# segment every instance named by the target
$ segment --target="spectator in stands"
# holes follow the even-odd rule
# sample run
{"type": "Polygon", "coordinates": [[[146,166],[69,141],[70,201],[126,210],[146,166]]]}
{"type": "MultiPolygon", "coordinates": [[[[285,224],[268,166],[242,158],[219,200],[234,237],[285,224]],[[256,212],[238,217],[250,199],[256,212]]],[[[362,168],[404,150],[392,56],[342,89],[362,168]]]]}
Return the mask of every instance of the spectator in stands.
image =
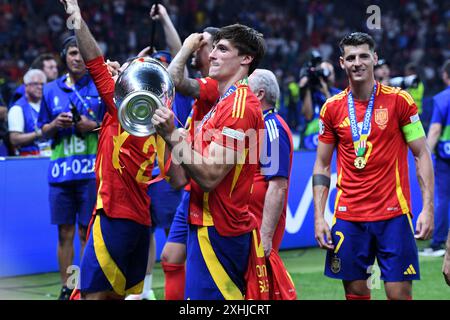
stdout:
{"type": "Polygon", "coordinates": [[[43,87],[46,82],[46,76],[44,72],[38,69],[30,69],[25,75],[23,80],[25,87],[25,95],[15,102],[13,106],[9,109],[8,116],[9,135],[12,145],[17,148],[18,155],[22,156],[37,155],[50,155],[50,143],[43,137],[42,130],[37,125],[37,121],[41,105],[41,101],[43,92],[43,87]]]}
{"type": "Polygon", "coordinates": [[[374,68],[374,72],[375,80],[380,82],[381,84],[386,85],[390,85],[390,67],[388,62],[384,59],[379,59],[377,64],[376,64],[374,68]]]}
{"type": "Polygon", "coordinates": [[[58,225],[58,258],[62,287],[59,299],[64,300],[69,299],[71,291],[66,285],[68,275],[65,270],[72,264],[74,252],[73,243],[75,232],[75,223],[78,222],[78,232],[81,244],[81,255],[85,246],[87,228],[94,208],[96,197],[96,184],[94,168],[96,157],[98,141],[98,134],[93,130],[99,127],[105,113],[105,106],[89,73],[80,54],[75,37],[70,35],[63,43],[61,54],[62,61],[66,65],[68,72],[44,87],[43,102],[39,115],[38,124],[45,136],[53,139],[52,146],[52,156],[50,161],[48,177],[51,218],[51,223],[58,225]]]}
{"type": "MultiPolygon", "coordinates": [[[[43,71],[46,76],[48,82],[55,80],[58,76],[58,68],[57,63],[55,58],[52,54],[46,53],[38,56],[31,64],[29,69],[39,69],[43,71]]],[[[12,97],[10,103],[10,107],[25,94],[25,84],[23,84],[17,88],[14,93],[12,97]]]]}
{"type": "Polygon", "coordinates": [[[288,114],[287,115],[287,121],[291,129],[296,131],[299,124],[298,110],[299,98],[299,86],[294,76],[293,75],[289,75],[286,80],[286,93],[284,99],[284,103],[287,109],[288,114]]]}
{"type": "Polygon", "coordinates": [[[405,77],[412,76],[413,76],[417,77],[418,81],[412,86],[406,87],[406,91],[411,95],[415,102],[417,106],[419,111],[419,115],[421,115],[423,111],[423,100],[424,92],[425,90],[423,81],[421,81],[418,72],[417,65],[413,63],[410,63],[405,66],[405,77]]]}
{"type": "Polygon", "coordinates": [[[434,220],[435,218],[435,228],[431,243],[429,248],[426,248],[419,253],[424,256],[443,256],[445,253],[445,243],[449,225],[450,193],[450,98],[450,60],[447,60],[442,69],[442,78],[447,88],[433,97],[433,114],[427,140],[430,149],[435,152],[435,186],[436,190],[434,220]]]}
{"type": "Polygon", "coordinates": [[[311,57],[306,66],[301,72],[301,78],[299,83],[301,91],[302,109],[302,113],[306,121],[306,125],[304,130],[301,135],[300,147],[309,150],[316,150],[318,142],[319,128],[319,114],[322,106],[327,99],[340,92],[340,90],[334,87],[335,79],[335,73],[333,65],[327,61],[322,61],[321,56],[311,57]]]}

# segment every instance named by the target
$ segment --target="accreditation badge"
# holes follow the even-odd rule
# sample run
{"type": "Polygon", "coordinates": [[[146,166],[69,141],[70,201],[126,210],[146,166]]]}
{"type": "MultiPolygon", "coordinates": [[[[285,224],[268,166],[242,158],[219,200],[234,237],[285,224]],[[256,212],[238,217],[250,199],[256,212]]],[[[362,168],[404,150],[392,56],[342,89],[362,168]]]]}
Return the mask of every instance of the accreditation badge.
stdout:
{"type": "Polygon", "coordinates": [[[338,257],[334,257],[332,258],[331,259],[331,271],[334,273],[339,273],[341,269],[341,259],[337,258],[338,257]]]}

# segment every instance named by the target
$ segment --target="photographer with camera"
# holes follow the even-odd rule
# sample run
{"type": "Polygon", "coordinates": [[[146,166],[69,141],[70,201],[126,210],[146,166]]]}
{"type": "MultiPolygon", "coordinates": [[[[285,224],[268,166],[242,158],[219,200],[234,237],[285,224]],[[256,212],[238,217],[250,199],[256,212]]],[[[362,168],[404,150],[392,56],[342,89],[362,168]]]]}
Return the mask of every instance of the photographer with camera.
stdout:
{"type": "Polygon", "coordinates": [[[313,49],[310,59],[302,69],[300,73],[300,98],[302,102],[302,114],[305,118],[306,122],[306,126],[301,135],[300,143],[300,147],[309,150],[316,150],[318,142],[319,126],[318,122],[320,110],[326,100],[341,91],[334,87],[335,77],[334,68],[332,64],[322,59],[321,53],[313,49]]]}
{"type": "Polygon", "coordinates": [[[87,70],[74,36],[70,36],[64,40],[61,53],[61,59],[67,68],[67,73],[44,86],[42,102],[38,119],[38,128],[41,128],[43,135],[52,139],[52,153],[48,170],[49,196],[51,216],[51,223],[58,226],[58,246],[57,251],[62,287],[59,300],[68,300],[72,291],[66,285],[68,276],[67,269],[73,262],[74,249],[73,242],[75,235],[75,224],[78,223],[78,233],[81,245],[81,255],[84,250],[87,229],[96,200],[96,182],[94,169],[97,154],[98,134],[95,130],[102,122],[105,111],[105,106],[90,75],[87,70]]]}
{"type": "Polygon", "coordinates": [[[419,77],[417,67],[414,63],[410,63],[405,66],[405,76],[400,76],[391,78],[390,71],[389,63],[384,59],[379,59],[377,65],[375,65],[374,70],[375,79],[384,85],[395,87],[399,87],[407,91],[412,97],[416,103],[419,111],[419,115],[422,114],[422,103],[424,91],[424,86],[419,77]]]}

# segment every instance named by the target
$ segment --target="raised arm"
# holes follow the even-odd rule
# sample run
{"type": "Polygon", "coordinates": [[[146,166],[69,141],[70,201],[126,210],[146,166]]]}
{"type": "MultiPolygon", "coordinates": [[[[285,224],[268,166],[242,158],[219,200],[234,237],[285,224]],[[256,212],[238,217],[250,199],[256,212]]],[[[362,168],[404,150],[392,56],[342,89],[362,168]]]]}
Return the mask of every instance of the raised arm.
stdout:
{"type": "Polygon", "coordinates": [[[330,229],[324,218],[324,214],[330,186],[331,169],[330,168],[332,155],[334,150],[334,144],[326,144],[320,141],[318,142],[316,159],[313,171],[313,180],[312,182],[313,186],[314,208],[315,234],[316,240],[321,248],[328,249],[333,249],[334,247],[331,236],[330,229]]]}
{"type": "Polygon", "coordinates": [[[192,53],[205,44],[202,33],[193,33],[187,38],[185,40],[180,50],[170,64],[168,68],[169,73],[173,80],[177,91],[186,96],[189,96],[195,98],[200,98],[200,87],[197,81],[193,79],[188,78],[184,72],[186,64],[188,60],[192,53]]]}
{"type": "Polygon", "coordinates": [[[174,56],[178,53],[182,46],[182,43],[178,33],[173,24],[169,16],[165,7],[161,4],[157,4],[158,9],[156,14],[156,5],[153,5],[150,12],[150,17],[154,20],[160,21],[163,27],[164,33],[166,40],[167,45],[169,48],[171,55],[174,56]]]}
{"type": "Polygon", "coordinates": [[[85,62],[103,55],[99,47],[86,24],[81,15],[81,11],[78,4],[77,0],[59,0],[65,6],[66,13],[70,15],[70,19],[72,19],[74,28],[75,34],[80,52],[85,62]]]}

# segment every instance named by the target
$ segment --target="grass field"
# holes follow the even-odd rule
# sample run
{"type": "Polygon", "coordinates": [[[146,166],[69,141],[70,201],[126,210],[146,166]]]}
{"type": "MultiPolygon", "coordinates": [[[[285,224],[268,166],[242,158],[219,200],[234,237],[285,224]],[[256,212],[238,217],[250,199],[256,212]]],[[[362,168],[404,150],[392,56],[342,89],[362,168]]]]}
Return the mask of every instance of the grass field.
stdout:
{"type": "MultiPolygon", "coordinates": [[[[325,251],[315,248],[295,250],[281,252],[281,256],[296,285],[299,300],[343,300],[344,296],[342,286],[340,281],[327,278],[323,274],[325,251]]],[[[27,300],[53,300],[57,298],[60,288],[58,272],[0,279],[0,299],[27,300]]],[[[414,282],[413,298],[417,300],[450,300],[450,288],[444,282],[441,271],[442,258],[426,258],[420,257],[420,267],[422,280],[414,282]]],[[[162,300],[164,296],[164,279],[161,267],[158,263],[154,272],[153,285],[157,298],[162,300]]],[[[385,296],[382,281],[379,289],[372,290],[372,300],[385,300],[385,296]]],[[[421,242],[418,246],[422,247],[427,244],[421,242]]]]}

